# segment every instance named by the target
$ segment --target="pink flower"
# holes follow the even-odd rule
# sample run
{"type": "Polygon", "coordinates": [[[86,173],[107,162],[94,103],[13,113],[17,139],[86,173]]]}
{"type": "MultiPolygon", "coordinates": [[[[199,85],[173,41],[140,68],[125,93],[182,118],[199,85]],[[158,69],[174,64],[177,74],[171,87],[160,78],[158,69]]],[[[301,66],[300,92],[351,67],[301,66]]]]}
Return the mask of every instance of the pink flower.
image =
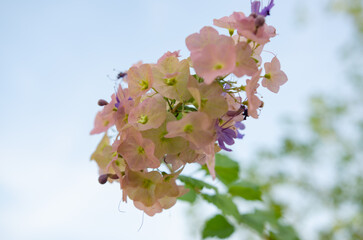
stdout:
{"type": "Polygon", "coordinates": [[[117,92],[116,95],[116,101],[115,106],[117,110],[114,116],[115,120],[115,124],[118,131],[120,132],[124,129],[123,128],[128,126],[128,117],[130,112],[133,108],[135,104],[135,100],[134,99],[130,97],[128,89],[123,89],[120,84],[117,92]]]}
{"type": "Polygon", "coordinates": [[[222,95],[223,91],[221,86],[216,82],[209,85],[202,83],[198,83],[196,79],[191,76],[189,81],[188,88],[189,92],[191,93],[195,100],[199,111],[204,112],[211,118],[217,118],[219,117],[228,111],[228,103],[222,95]]]}
{"type": "Polygon", "coordinates": [[[218,41],[220,37],[218,31],[211,27],[203,27],[200,31],[200,33],[196,33],[192,34],[186,38],[186,44],[188,49],[192,52],[196,52],[200,51],[206,46],[210,44],[216,44],[218,41]]]}
{"type": "Polygon", "coordinates": [[[168,134],[165,135],[166,138],[171,138],[180,136],[186,139],[192,143],[198,148],[203,147],[215,141],[213,129],[211,120],[208,115],[202,112],[190,112],[180,120],[176,121],[172,121],[167,124],[167,128],[168,134]]]}
{"type": "MultiPolygon", "coordinates": [[[[236,28],[236,20],[234,15],[233,14],[228,17],[226,16],[219,19],[214,19],[213,22],[214,25],[219,27],[228,29],[231,36],[236,28]]],[[[245,17],[245,15],[241,12],[235,13],[240,15],[240,17],[245,17]]]]}
{"type": "Polygon", "coordinates": [[[136,97],[141,95],[147,92],[152,86],[153,82],[153,78],[151,68],[152,67],[148,64],[142,64],[141,66],[137,67],[132,67],[128,70],[127,75],[127,79],[130,97],[136,97]]]}
{"type": "Polygon", "coordinates": [[[206,157],[204,153],[200,153],[200,148],[198,151],[193,149],[189,147],[184,149],[177,154],[168,154],[165,159],[165,163],[173,165],[172,166],[172,170],[175,171],[181,167],[188,163],[198,163],[202,165],[206,164],[206,157]]]}
{"type": "Polygon", "coordinates": [[[188,48],[191,52],[190,56],[193,66],[193,67],[198,75],[203,78],[206,84],[211,84],[218,76],[222,76],[230,74],[233,70],[235,66],[236,55],[235,51],[234,42],[232,38],[223,35],[219,35],[215,29],[211,27],[204,27],[199,34],[197,33],[191,35],[186,39],[186,43],[188,48]]]}
{"type": "Polygon", "coordinates": [[[100,174],[99,182],[102,184],[106,183],[107,181],[112,182],[120,177],[118,173],[125,170],[126,165],[124,159],[120,158],[111,145],[106,133],[98,145],[96,151],[91,155],[91,160],[95,160],[98,166],[99,170],[99,176],[100,174]],[[114,167],[109,167],[114,164],[114,167]]]}
{"type": "Polygon", "coordinates": [[[158,201],[156,202],[151,206],[146,206],[143,202],[139,201],[133,201],[134,205],[137,209],[141,210],[149,216],[153,216],[157,213],[161,213],[163,209],[159,202],[158,201]]]}
{"type": "Polygon", "coordinates": [[[179,61],[177,57],[172,55],[159,60],[157,65],[153,66],[152,70],[153,74],[154,82],[153,86],[163,96],[171,99],[175,99],[181,101],[187,100],[191,97],[187,89],[187,85],[190,74],[189,68],[189,64],[187,60],[179,61]]]}
{"type": "Polygon", "coordinates": [[[244,17],[234,12],[234,16],[237,22],[236,27],[239,35],[246,37],[246,38],[255,42],[259,44],[265,44],[270,41],[270,38],[275,36],[276,32],[275,28],[264,23],[260,26],[256,19],[257,19],[255,15],[251,15],[248,17],[244,17]]]}
{"type": "MultiPolygon", "coordinates": [[[[264,45],[262,44],[258,44],[257,46],[255,42],[249,42],[249,40],[242,36],[238,35],[237,35],[232,36],[232,37],[236,45],[239,43],[248,43],[252,51],[252,55],[250,57],[254,60],[256,65],[259,67],[261,64],[262,60],[261,53],[264,47],[264,45]]],[[[238,60],[238,51],[237,53],[237,62],[238,60]]]]}
{"type": "Polygon", "coordinates": [[[171,57],[173,56],[177,58],[180,57],[180,50],[172,52],[169,51],[163,55],[163,56],[158,59],[157,64],[159,64],[165,60],[166,58],[171,57]]]}
{"type": "Polygon", "coordinates": [[[168,133],[166,127],[167,123],[176,120],[175,116],[169,112],[168,112],[166,117],[166,121],[158,128],[154,129],[150,129],[142,132],[142,136],[145,138],[152,140],[155,145],[155,149],[154,154],[157,158],[161,158],[166,154],[176,154],[182,151],[184,151],[187,146],[187,142],[184,138],[180,137],[171,138],[167,138],[164,136],[168,133]]]}
{"type": "Polygon", "coordinates": [[[147,98],[137,106],[131,110],[127,121],[137,129],[141,131],[160,127],[165,120],[166,116],[166,103],[164,99],[159,95],[155,95],[155,96],[147,98]]]}
{"type": "Polygon", "coordinates": [[[176,184],[176,178],[180,172],[175,173],[171,174],[163,174],[163,177],[158,171],[146,172],[136,172],[128,170],[125,175],[122,181],[123,191],[134,201],[134,205],[139,209],[143,211],[150,216],[160,213],[163,209],[167,209],[171,207],[176,203],[176,199],[186,193],[188,190],[183,187],[176,184]]]}
{"type": "Polygon", "coordinates": [[[246,80],[247,85],[246,86],[245,91],[246,89],[246,93],[248,100],[248,115],[252,117],[257,119],[258,117],[257,109],[260,108],[262,102],[261,101],[255,94],[256,92],[256,90],[259,86],[258,82],[259,80],[262,69],[261,69],[253,75],[251,80],[246,80]]]}
{"type": "Polygon", "coordinates": [[[236,58],[236,66],[233,72],[237,77],[241,77],[245,75],[252,76],[258,70],[257,65],[255,61],[252,57],[253,53],[251,48],[249,44],[245,42],[239,42],[236,46],[237,57],[236,58]]]}
{"type": "Polygon", "coordinates": [[[117,108],[115,108],[116,99],[114,93],[111,97],[112,98],[111,102],[104,106],[103,110],[98,112],[95,119],[94,126],[94,127],[90,133],[91,134],[96,134],[100,133],[105,132],[111,127],[114,125],[115,121],[115,117],[114,117],[117,110],[117,108]]]}
{"type": "Polygon", "coordinates": [[[178,186],[179,192],[178,196],[173,197],[167,196],[165,196],[157,200],[152,206],[148,207],[143,204],[143,202],[135,201],[134,202],[134,206],[139,209],[143,211],[148,215],[150,216],[154,216],[157,212],[158,213],[162,212],[163,209],[168,209],[175,205],[177,198],[183,195],[188,192],[188,189],[184,188],[184,186],[178,186]]]}
{"type": "Polygon", "coordinates": [[[126,136],[126,140],[121,143],[118,148],[118,153],[120,153],[125,160],[130,169],[135,171],[142,170],[149,168],[156,168],[160,166],[160,162],[154,155],[155,144],[151,140],[142,138],[141,133],[131,127],[125,130],[124,131],[126,136]]]}
{"type": "Polygon", "coordinates": [[[270,63],[265,63],[264,65],[266,74],[265,74],[263,79],[262,82],[262,86],[267,88],[271,91],[275,93],[279,91],[280,86],[286,83],[288,79],[287,78],[286,74],[282,71],[280,69],[280,63],[279,61],[275,56],[270,63]]]}
{"type": "Polygon", "coordinates": [[[132,200],[142,202],[146,206],[150,207],[150,206],[154,205],[157,199],[155,192],[157,185],[162,183],[163,178],[161,174],[157,171],[145,172],[133,171],[127,169],[124,176],[122,180],[122,188],[124,191],[132,200]]]}

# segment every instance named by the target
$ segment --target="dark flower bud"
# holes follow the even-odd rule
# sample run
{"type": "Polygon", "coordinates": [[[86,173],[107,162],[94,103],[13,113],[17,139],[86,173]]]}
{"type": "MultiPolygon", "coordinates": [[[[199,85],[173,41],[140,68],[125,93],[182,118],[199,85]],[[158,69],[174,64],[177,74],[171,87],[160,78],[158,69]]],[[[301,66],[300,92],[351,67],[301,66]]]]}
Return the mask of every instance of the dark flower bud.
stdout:
{"type": "Polygon", "coordinates": [[[107,182],[108,178],[108,174],[102,174],[104,175],[100,175],[98,179],[99,183],[101,184],[105,184],[107,182]]]}
{"type": "Polygon", "coordinates": [[[255,13],[251,13],[250,16],[254,18],[257,18],[258,15],[255,13]]]}
{"type": "Polygon", "coordinates": [[[255,20],[255,25],[257,28],[262,27],[265,23],[265,18],[263,16],[259,15],[255,20]]]}
{"type": "Polygon", "coordinates": [[[101,100],[98,100],[98,105],[100,106],[104,106],[108,104],[109,103],[105,100],[103,99],[99,99],[101,100]]]}

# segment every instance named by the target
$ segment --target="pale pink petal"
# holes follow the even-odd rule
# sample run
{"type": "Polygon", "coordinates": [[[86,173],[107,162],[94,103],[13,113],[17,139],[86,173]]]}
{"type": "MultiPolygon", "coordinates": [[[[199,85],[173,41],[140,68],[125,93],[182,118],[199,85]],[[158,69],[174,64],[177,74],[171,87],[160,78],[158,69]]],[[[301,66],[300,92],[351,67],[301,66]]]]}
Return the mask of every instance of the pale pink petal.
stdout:
{"type": "Polygon", "coordinates": [[[180,57],[180,50],[172,52],[169,51],[163,55],[163,56],[158,59],[157,64],[159,64],[165,60],[167,58],[173,56],[177,58],[180,57]]]}
{"type": "Polygon", "coordinates": [[[156,95],[150,98],[147,98],[135,108],[130,111],[128,118],[128,122],[132,125],[137,129],[141,131],[160,127],[166,119],[166,103],[164,99],[160,95],[156,95]]]}
{"type": "Polygon", "coordinates": [[[212,122],[208,115],[202,112],[192,112],[184,116],[181,120],[169,122],[167,125],[168,134],[165,135],[166,138],[171,138],[179,136],[184,138],[191,142],[198,147],[202,147],[211,143],[215,141],[214,137],[214,133],[212,127],[212,122]]]}
{"type": "Polygon", "coordinates": [[[127,75],[129,91],[130,96],[135,97],[139,96],[147,92],[152,86],[153,82],[153,78],[151,68],[152,67],[148,64],[144,64],[138,67],[132,67],[128,70],[127,75]]]}
{"type": "Polygon", "coordinates": [[[189,79],[188,89],[198,105],[198,110],[207,114],[211,118],[218,118],[227,112],[228,108],[228,105],[225,99],[222,95],[223,91],[221,86],[216,82],[209,85],[202,83],[198,83],[194,77],[189,79]]]}
{"type": "Polygon", "coordinates": [[[190,76],[190,69],[188,60],[179,61],[175,56],[171,56],[164,59],[159,64],[154,66],[152,69],[154,81],[154,88],[163,96],[171,99],[175,99],[181,101],[189,100],[191,96],[187,90],[187,86],[188,80],[190,76]]]}
{"type": "Polygon", "coordinates": [[[258,70],[257,65],[255,61],[252,57],[252,50],[248,43],[242,42],[241,42],[236,45],[237,58],[236,56],[236,66],[233,72],[237,77],[241,77],[245,75],[252,76],[258,70]]]}
{"type": "Polygon", "coordinates": [[[216,78],[220,76],[224,76],[230,74],[234,70],[236,58],[236,54],[233,40],[231,38],[224,36],[225,38],[220,39],[217,44],[210,44],[206,46],[199,52],[191,52],[191,60],[194,68],[197,74],[204,79],[205,84],[211,84],[216,78]]]}
{"type": "Polygon", "coordinates": [[[134,129],[129,128],[125,130],[126,132],[126,140],[121,143],[118,148],[118,152],[120,153],[127,163],[131,170],[135,171],[142,170],[148,168],[156,168],[160,166],[160,162],[154,155],[154,151],[155,147],[153,142],[148,139],[143,139],[141,133],[134,129]]]}
{"type": "Polygon", "coordinates": [[[104,132],[114,125],[114,117],[113,119],[112,115],[104,115],[102,111],[101,111],[97,113],[94,124],[94,127],[90,133],[91,134],[96,134],[104,132]]]}
{"type": "Polygon", "coordinates": [[[136,201],[134,201],[134,206],[140,210],[144,211],[148,216],[153,216],[157,213],[161,213],[163,209],[160,204],[161,203],[157,202],[153,205],[149,207],[145,206],[142,202],[136,201]]]}
{"type": "MultiPolygon", "coordinates": [[[[231,32],[233,32],[234,29],[236,29],[236,20],[234,15],[233,13],[232,15],[223,17],[219,19],[214,19],[213,22],[214,25],[219,27],[228,29],[231,32]]],[[[234,13],[237,14],[241,17],[245,17],[245,15],[241,12],[237,12],[239,13],[234,13]]]]}
{"type": "Polygon", "coordinates": [[[181,137],[167,138],[165,136],[168,132],[167,133],[166,127],[167,123],[176,120],[175,116],[172,113],[168,112],[167,114],[166,121],[159,127],[160,128],[147,130],[142,132],[142,136],[145,138],[152,140],[155,146],[154,156],[155,155],[158,159],[162,158],[166,153],[169,157],[170,154],[176,154],[180,152],[185,150],[187,147],[188,143],[185,139],[181,137]]]}
{"type": "Polygon", "coordinates": [[[196,51],[198,51],[205,47],[206,45],[215,43],[219,39],[219,35],[218,31],[211,27],[205,27],[200,30],[200,33],[195,33],[191,35],[186,38],[186,43],[187,47],[191,52],[196,51]]]}
{"type": "Polygon", "coordinates": [[[258,82],[259,80],[262,69],[261,69],[253,75],[251,80],[246,80],[247,85],[246,86],[246,93],[248,100],[248,115],[254,118],[258,118],[258,111],[257,113],[258,108],[260,108],[262,102],[261,101],[255,94],[256,92],[256,90],[259,86],[258,82]]]}

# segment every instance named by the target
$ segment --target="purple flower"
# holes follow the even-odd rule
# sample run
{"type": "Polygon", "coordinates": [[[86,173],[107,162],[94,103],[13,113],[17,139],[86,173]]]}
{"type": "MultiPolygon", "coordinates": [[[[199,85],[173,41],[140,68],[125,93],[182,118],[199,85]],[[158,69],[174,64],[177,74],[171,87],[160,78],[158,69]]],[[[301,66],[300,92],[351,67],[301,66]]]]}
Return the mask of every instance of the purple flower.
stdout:
{"type": "Polygon", "coordinates": [[[259,0],[256,0],[251,3],[251,12],[255,14],[264,16],[265,17],[269,15],[270,15],[270,11],[274,5],[274,0],[271,0],[267,6],[265,7],[260,11],[261,3],[259,0]]]}
{"type": "Polygon", "coordinates": [[[260,6],[261,5],[260,1],[253,1],[251,4],[251,12],[257,14],[259,14],[260,6]]]}
{"type": "Polygon", "coordinates": [[[235,143],[234,139],[238,137],[237,136],[236,131],[233,130],[228,127],[227,128],[223,128],[223,124],[222,126],[219,126],[218,121],[218,119],[215,124],[215,127],[217,136],[217,140],[219,145],[221,149],[223,149],[227,151],[232,151],[232,150],[226,147],[225,144],[229,145],[233,145],[235,143]]]}
{"type": "Polygon", "coordinates": [[[237,130],[237,136],[238,139],[242,139],[244,136],[244,134],[241,134],[238,130],[243,130],[245,129],[245,125],[241,122],[237,122],[236,121],[235,126],[237,130]]]}

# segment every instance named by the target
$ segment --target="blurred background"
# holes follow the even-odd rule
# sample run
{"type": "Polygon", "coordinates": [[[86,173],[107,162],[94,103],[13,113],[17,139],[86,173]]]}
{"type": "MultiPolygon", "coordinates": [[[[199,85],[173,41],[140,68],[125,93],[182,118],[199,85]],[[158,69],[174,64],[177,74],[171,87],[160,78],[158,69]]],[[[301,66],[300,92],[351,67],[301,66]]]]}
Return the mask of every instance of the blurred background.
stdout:
{"type": "MultiPolygon", "coordinates": [[[[11,1],[1,0],[0,5],[0,147],[0,239],[98,239],[102,238],[123,239],[199,239],[203,219],[213,214],[206,204],[198,203],[191,207],[183,202],[153,217],[145,216],[130,203],[121,203],[121,192],[117,184],[99,185],[97,165],[89,160],[102,136],[89,136],[98,109],[97,100],[101,98],[108,99],[114,90],[114,81],[118,72],[127,70],[131,65],[141,60],[146,63],[154,62],[167,51],[181,50],[182,58],[189,57],[184,38],[206,26],[211,26],[214,19],[229,15],[234,11],[250,12],[250,0],[169,1],[163,0],[145,1],[69,1],[11,1]]],[[[246,123],[245,138],[234,145],[231,156],[240,162],[243,176],[264,185],[265,197],[281,203],[286,221],[294,226],[302,239],[363,239],[363,138],[362,84],[363,14],[363,0],[286,1],[276,0],[267,23],[276,27],[278,34],[265,48],[264,60],[270,60],[276,53],[289,80],[277,95],[261,90],[265,106],[258,120],[248,119],[246,123]]],[[[260,239],[242,228],[233,235],[233,239],[260,239]]]]}

